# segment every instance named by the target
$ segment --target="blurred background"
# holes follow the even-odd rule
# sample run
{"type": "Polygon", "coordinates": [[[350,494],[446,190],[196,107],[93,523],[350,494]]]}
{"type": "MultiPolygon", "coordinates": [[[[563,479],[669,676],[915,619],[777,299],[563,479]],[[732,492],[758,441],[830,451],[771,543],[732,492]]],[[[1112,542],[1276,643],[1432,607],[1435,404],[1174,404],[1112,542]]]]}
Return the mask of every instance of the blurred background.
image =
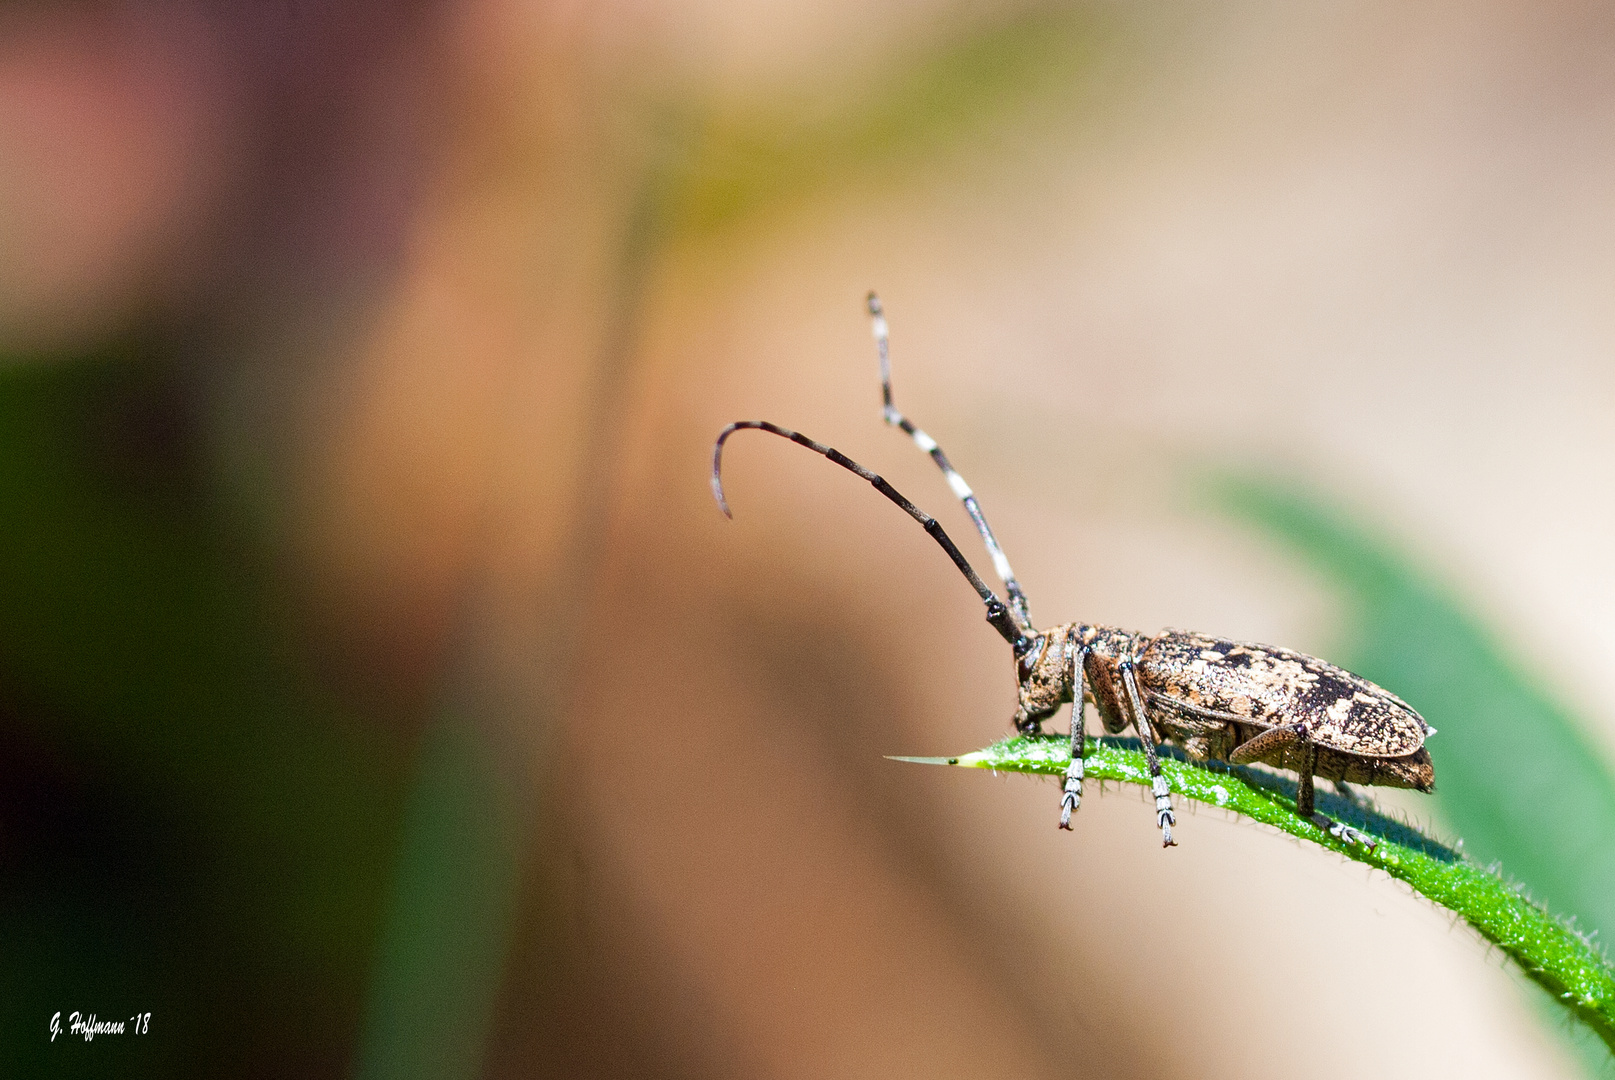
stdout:
{"type": "Polygon", "coordinates": [[[1181,810],[1180,847],[1163,853],[1139,788],[1089,797],[1071,834],[1057,832],[1054,784],[897,764],[882,755],[962,753],[1007,733],[1015,695],[1009,656],[968,588],[915,525],[848,475],[777,439],[737,437],[726,459],[730,523],[707,491],[710,440],[728,420],[765,417],[828,441],[882,473],[980,551],[931,463],[883,424],[864,292],[887,301],[898,404],[939,439],[981,496],[1041,621],[1187,627],[1316,652],[1387,685],[1436,724],[1437,796],[1379,796],[1593,931],[1615,926],[1615,574],[1615,12],[1586,3],[989,3],[972,0],[327,0],[10,0],[0,24],[0,1074],[145,1077],[1567,1077],[1608,1074],[1604,1058],[1476,936],[1390,879],[1207,808],[1181,810]],[[52,1014],[150,1015],[149,1034],[49,1039],[52,1014]]]}

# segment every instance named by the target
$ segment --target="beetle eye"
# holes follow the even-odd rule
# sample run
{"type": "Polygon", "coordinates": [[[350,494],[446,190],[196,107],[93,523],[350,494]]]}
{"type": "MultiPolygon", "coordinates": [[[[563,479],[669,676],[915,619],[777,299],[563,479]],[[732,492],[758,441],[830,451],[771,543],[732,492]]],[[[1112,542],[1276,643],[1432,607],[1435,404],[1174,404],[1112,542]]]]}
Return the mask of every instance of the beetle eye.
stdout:
{"type": "Polygon", "coordinates": [[[1041,657],[1047,641],[1042,635],[1023,639],[1024,645],[1018,643],[1016,651],[1019,655],[1020,667],[1024,673],[1030,674],[1041,657]]]}

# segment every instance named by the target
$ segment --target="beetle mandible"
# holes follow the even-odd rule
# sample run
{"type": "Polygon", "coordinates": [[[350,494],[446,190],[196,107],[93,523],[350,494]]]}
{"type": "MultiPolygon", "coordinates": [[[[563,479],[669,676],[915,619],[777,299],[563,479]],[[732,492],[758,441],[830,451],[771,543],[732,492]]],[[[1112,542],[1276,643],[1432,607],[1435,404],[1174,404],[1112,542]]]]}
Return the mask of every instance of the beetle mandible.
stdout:
{"type": "Polygon", "coordinates": [[[1314,806],[1314,779],[1432,791],[1433,765],[1423,742],[1435,732],[1411,706],[1371,682],[1324,661],[1291,650],[1173,630],[1154,635],[1073,622],[1038,631],[1032,623],[1026,598],[972,491],[935,441],[894,407],[891,387],[888,328],[880,300],[872,291],[867,300],[880,361],[885,423],[900,428],[936,463],[975,524],[1006,591],[1006,603],[983,580],[940,525],[878,475],[832,448],[768,421],[741,421],[725,426],[714,444],[711,486],[722,511],[732,517],[719,479],[724,442],[737,430],[758,429],[792,440],[863,478],[922,525],[966,577],[986,605],[986,619],[1012,647],[1018,686],[1014,727],[1023,734],[1037,734],[1064,703],[1071,703],[1071,759],[1062,793],[1059,827],[1067,829],[1082,797],[1085,744],[1084,703],[1092,701],[1106,733],[1118,734],[1131,726],[1140,738],[1148,765],[1163,847],[1174,846],[1175,815],[1156,744],[1170,741],[1193,759],[1265,764],[1298,774],[1296,812],[1345,840],[1373,845],[1373,840],[1318,813],[1314,806]]]}

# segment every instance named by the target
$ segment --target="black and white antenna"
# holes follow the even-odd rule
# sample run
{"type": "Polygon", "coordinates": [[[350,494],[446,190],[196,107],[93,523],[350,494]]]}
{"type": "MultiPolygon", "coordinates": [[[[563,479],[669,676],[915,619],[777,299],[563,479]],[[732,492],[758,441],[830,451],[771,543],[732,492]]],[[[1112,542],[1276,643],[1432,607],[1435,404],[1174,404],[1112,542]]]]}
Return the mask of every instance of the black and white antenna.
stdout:
{"type": "Polygon", "coordinates": [[[885,422],[906,432],[921,450],[929,455],[943,473],[953,492],[960,500],[972,519],[991,557],[995,571],[1003,582],[1011,604],[1023,625],[1031,625],[1028,602],[999,543],[986,520],[972,489],[957,471],[934,439],[904,416],[894,405],[890,372],[888,325],[878,295],[871,290],[867,301],[879,357],[885,422]]]}
{"type": "Polygon", "coordinates": [[[1018,652],[1029,647],[1035,632],[1021,610],[1011,611],[983,580],[937,521],[919,508],[894,488],[882,477],[849,458],[834,448],[821,444],[802,434],[766,421],[754,420],[731,423],[721,431],[714,446],[711,484],[714,496],[725,515],[732,517],[721,483],[721,462],[724,443],[736,431],[750,429],[762,430],[806,447],[869,482],[883,495],[920,523],[925,530],[943,549],[976,591],[987,607],[987,620],[1018,652]]]}

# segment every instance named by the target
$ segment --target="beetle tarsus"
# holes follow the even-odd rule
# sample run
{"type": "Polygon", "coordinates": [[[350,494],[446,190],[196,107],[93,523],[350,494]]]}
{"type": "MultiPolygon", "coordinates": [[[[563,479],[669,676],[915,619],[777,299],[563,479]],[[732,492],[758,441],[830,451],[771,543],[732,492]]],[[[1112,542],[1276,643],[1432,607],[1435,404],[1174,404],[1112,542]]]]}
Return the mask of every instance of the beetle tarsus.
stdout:
{"type": "Polygon", "coordinates": [[[1071,816],[1080,806],[1084,774],[1084,760],[1079,751],[1072,759],[1067,771],[1062,800],[1059,828],[1071,830],[1071,816]]]}
{"type": "Polygon", "coordinates": [[[1086,656],[1082,651],[1071,648],[1071,642],[1068,635],[1066,645],[1071,678],[1075,687],[1070,723],[1070,758],[1064,786],[1059,828],[1071,830],[1070,817],[1080,806],[1085,770],[1085,733],[1083,711],[1083,664],[1086,656]]]}
{"type": "Polygon", "coordinates": [[[1155,775],[1152,787],[1155,797],[1157,824],[1163,834],[1163,847],[1176,846],[1171,830],[1176,823],[1175,814],[1170,801],[1169,788],[1164,776],[1155,775]]]}
{"type": "Polygon", "coordinates": [[[1068,831],[1072,830],[1071,819],[1072,813],[1078,808],[1080,801],[1080,795],[1068,789],[1062,800],[1060,817],[1058,827],[1068,831]]]}
{"type": "Polygon", "coordinates": [[[1371,851],[1377,846],[1377,841],[1372,837],[1356,829],[1334,820],[1321,813],[1314,813],[1310,816],[1312,822],[1336,838],[1348,844],[1361,844],[1371,851]]]}

